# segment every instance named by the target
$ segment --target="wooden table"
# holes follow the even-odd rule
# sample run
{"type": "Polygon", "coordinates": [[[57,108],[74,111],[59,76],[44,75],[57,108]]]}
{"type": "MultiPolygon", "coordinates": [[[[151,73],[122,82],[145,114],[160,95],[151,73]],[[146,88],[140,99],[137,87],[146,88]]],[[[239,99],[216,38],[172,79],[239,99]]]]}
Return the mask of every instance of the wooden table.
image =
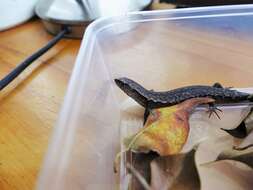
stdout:
{"type": "MultiPolygon", "coordinates": [[[[45,55],[38,59],[33,66],[24,73],[10,86],[0,93],[0,190],[12,190],[16,189],[23,190],[33,189],[41,166],[44,154],[47,148],[49,138],[58,115],[65,94],[66,88],[75,60],[80,44],[80,40],[75,40],[65,39],[61,41],[45,55]]],[[[40,48],[53,37],[45,31],[40,21],[35,19],[25,24],[4,32],[0,32],[0,79],[4,76],[19,63],[36,50],[40,48]]]]}

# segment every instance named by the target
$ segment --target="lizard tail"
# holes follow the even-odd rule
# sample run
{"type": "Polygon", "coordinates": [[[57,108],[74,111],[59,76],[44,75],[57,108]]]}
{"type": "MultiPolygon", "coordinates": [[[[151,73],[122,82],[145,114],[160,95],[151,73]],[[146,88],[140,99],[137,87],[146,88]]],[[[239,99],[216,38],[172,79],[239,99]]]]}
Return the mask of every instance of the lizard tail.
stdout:
{"type": "Polygon", "coordinates": [[[136,82],[128,78],[124,78],[119,78],[114,80],[117,86],[129,96],[134,99],[137,103],[144,107],[146,107],[148,102],[147,97],[144,95],[149,93],[149,91],[142,86],[136,82]]]}

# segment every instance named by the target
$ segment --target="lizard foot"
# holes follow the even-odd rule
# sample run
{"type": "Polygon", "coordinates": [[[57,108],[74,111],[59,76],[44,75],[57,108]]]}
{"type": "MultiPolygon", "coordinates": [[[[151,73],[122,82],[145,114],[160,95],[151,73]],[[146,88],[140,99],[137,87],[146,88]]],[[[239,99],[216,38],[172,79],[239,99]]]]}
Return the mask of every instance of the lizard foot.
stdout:
{"type": "Polygon", "coordinates": [[[216,107],[213,103],[209,103],[208,105],[209,105],[208,111],[207,111],[209,114],[209,119],[213,113],[217,116],[218,119],[220,119],[220,117],[218,113],[217,112],[218,110],[221,114],[222,112],[222,110],[216,107]]]}

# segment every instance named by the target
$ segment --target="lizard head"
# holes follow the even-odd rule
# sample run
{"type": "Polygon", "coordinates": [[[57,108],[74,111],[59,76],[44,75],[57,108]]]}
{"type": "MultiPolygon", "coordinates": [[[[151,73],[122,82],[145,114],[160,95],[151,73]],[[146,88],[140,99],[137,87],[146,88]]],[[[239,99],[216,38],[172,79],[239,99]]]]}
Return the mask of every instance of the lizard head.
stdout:
{"type": "Polygon", "coordinates": [[[149,92],[146,89],[136,82],[128,78],[122,77],[124,78],[119,78],[114,80],[117,86],[129,96],[135,100],[136,102],[144,107],[148,106],[147,105],[147,98],[145,97],[145,93],[149,92]]]}

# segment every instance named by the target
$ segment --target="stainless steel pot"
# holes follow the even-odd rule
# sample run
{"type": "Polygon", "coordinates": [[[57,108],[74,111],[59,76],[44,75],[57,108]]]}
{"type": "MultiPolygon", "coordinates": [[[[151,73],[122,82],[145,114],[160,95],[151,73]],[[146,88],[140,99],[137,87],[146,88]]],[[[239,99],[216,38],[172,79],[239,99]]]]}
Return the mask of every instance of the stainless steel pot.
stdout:
{"type": "Polygon", "coordinates": [[[70,28],[70,33],[66,34],[66,37],[77,38],[81,38],[87,25],[91,22],[100,17],[116,15],[125,13],[131,11],[136,11],[141,10],[148,6],[153,0],[40,0],[37,5],[35,10],[37,15],[42,19],[45,26],[48,31],[53,34],[57,34],[62,28],[66,26],[70,28]]]}

